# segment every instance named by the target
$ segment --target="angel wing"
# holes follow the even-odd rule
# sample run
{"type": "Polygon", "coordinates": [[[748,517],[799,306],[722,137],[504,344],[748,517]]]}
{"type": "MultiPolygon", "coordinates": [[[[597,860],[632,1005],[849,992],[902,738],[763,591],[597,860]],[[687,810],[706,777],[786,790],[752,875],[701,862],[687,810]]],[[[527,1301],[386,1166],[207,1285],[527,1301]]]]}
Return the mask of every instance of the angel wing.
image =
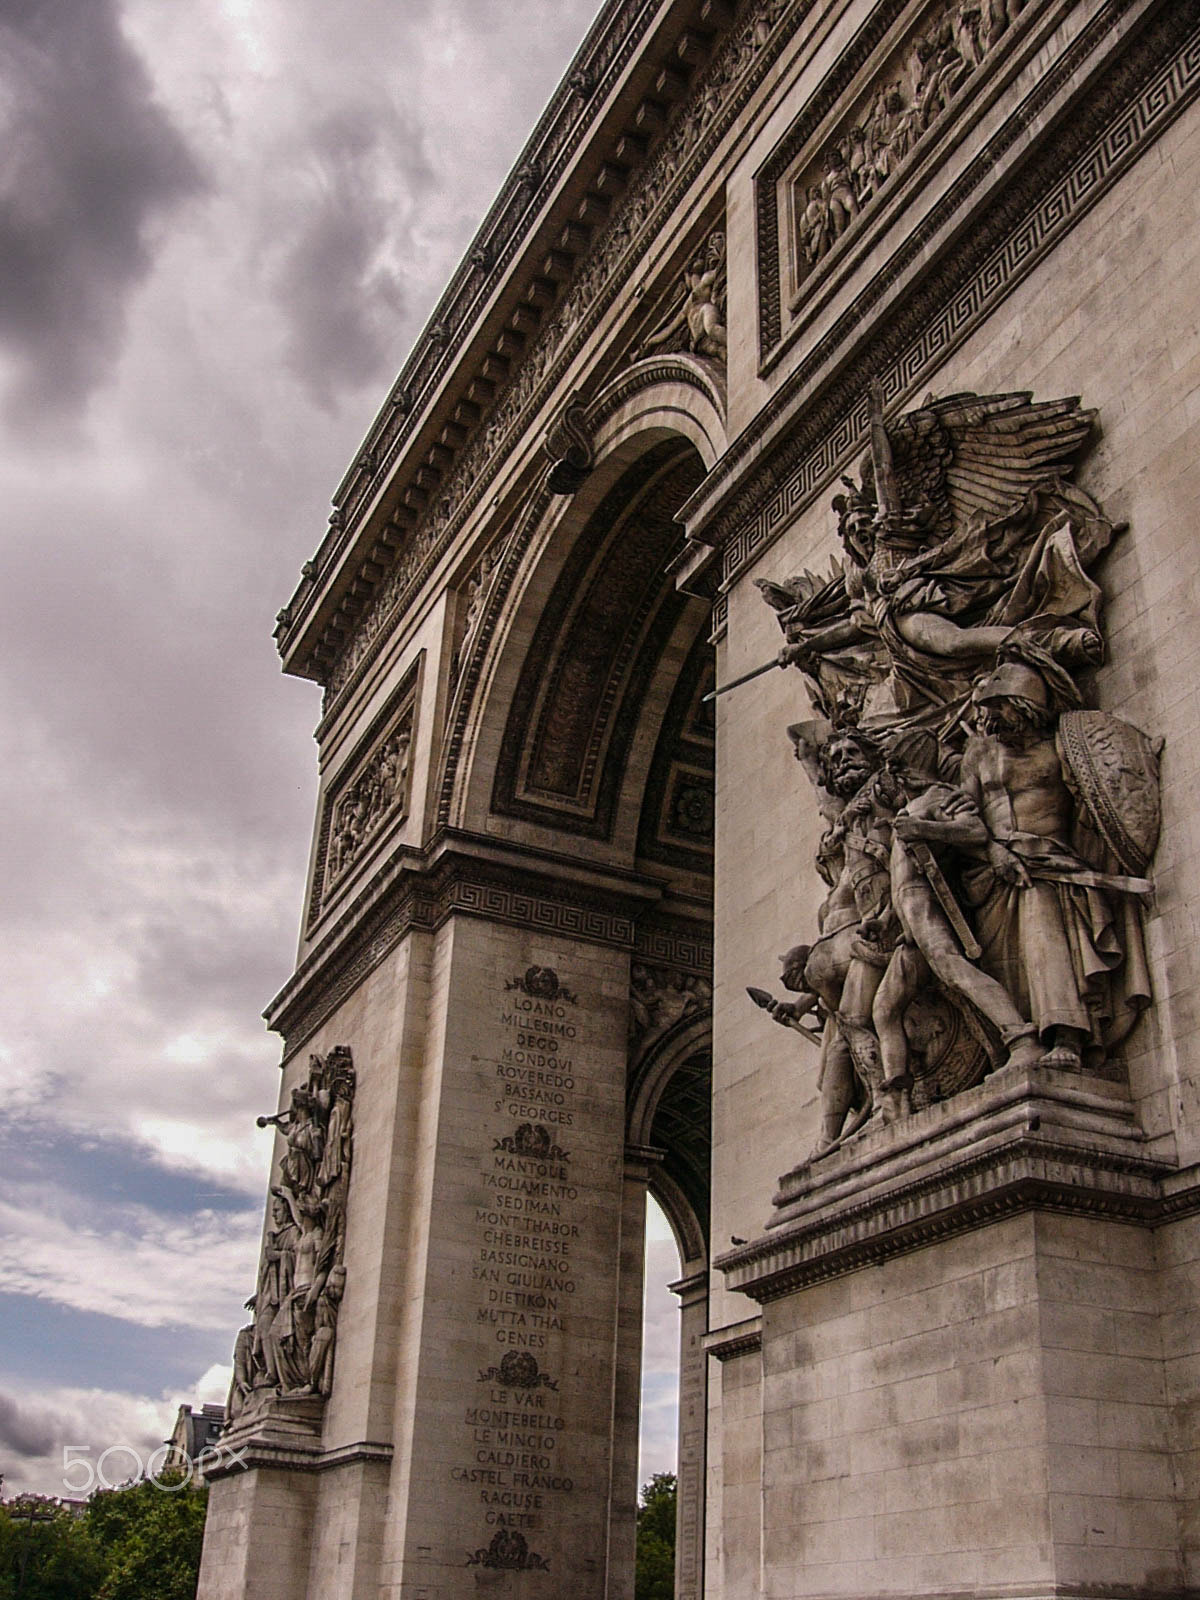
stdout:
{"type": "Polygon", "coordinates": [[[754,580],[764,599],[779,615],[780,626],[786,631],[789,626],[816,627],[846,613],[848,604],[842,563],[831,558],[829,572],[822,577],[808,569],[779,583],[763,578],[754,580]]]}
{"type": "MultiPolygon", "coordinates": [[[[1078,396],[1035,403],[1029,392],[983,396],[968,391],[939,398],[928,396],[921,407],[887,423],[900,502],[907,508],[928,507],[928,522],[937,543],[964,527],[973,515],[991,521],[1013,513],[1036,486],[1070,477],[1094,423],[1096,411],[1081,409],[1078,396]]],[[[862,466],[863,494],[874,499],[873,470],[869,456],[862,466]]]]}

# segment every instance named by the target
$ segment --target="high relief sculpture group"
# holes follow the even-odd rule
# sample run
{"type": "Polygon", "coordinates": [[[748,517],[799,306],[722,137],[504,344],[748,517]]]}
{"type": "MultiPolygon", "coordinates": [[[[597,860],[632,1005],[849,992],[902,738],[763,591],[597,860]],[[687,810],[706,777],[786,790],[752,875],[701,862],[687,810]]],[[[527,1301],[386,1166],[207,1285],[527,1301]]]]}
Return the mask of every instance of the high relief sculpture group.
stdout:
{"type": "Polygon", "coordinates": [[[226,1410],[227,1425],[281,1397],[303,1399],[327,1396],[331,1389],[337,1318],[345,1283],[345,1211],[352,1155],[355,1076],[349,1048],[337,1045],[324,1057],[312,1055],[308,1079],[293,1089],[288,1109],[275,1116],[258,1118],[259,1127],[274,1125],[284,1137],[286,1147],[272,1194],[270,1216],[255,1294],[245,1303],[254,1320],[236,1336],[233,1377],[226,1410]]]}
{"type": "Polygon", "coordinates": [[[818,717],[788,730],[827,823],[815,863],[828,891],[811,935],[781,958],[788,1001],[749,991],[776,1019],[819,1044],[821,1131],[812,1159],[825,1155],[875,1118],[887,1123],[968,1087],[1001,1065],[1101,1072],[1151,999],[1142,925],[1159,825],[1158,752],[1140,729],[1084,703],[1088,673],[1102,661],[1101,594],[1089,572],[1120,531],[1069,478],[1094,419],[1073,400],[1033,403],[1028,395],[949,395],[885,425],[879,389],[872,398],[871,447],[860,478],[834,501],[844,558],[824,580],[808,572],[780,584],[758,580],[786,638],[778,663],[802,670],[818,717]]]}

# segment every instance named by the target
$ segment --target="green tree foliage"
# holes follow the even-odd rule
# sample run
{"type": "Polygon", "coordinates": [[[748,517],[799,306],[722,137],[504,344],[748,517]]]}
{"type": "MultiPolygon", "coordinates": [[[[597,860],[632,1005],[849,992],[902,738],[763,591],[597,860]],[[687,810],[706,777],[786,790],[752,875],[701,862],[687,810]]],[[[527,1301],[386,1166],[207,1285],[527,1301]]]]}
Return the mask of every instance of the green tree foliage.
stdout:
{"type": "Polygon", "coordinates": [[[635,1600],[674,1600],[675,1527],[677,1494],[676,1476],[668,1472],[654,1475],[642,1489],[637,1521],[635,1589],[635,1600]]]}
{"type": "Polygon", "coordinates": [[[208,1490],[191,1488],[182,1477],[161,1476],[158,1484],[145,1480],[129,1487],[93,1494],[85,1518],[93,1537],[105,1555],[106,1573],[95,1600],[195,1600],[208,1490]]]}
{"type": "Polygon", "coordinates": [[[148,1481],[94,1494],[82,1515],[73,1515],[53,1501],[27,1497],[0,1504],[0,1600],[195,1600],[208,1491],[193,1489],[183,1478],[162,1476],[162,1488],[148,1481]]]}
{"type": "Polygon", "coordinates": [[[34,1496],[23,1496],[0,1506],[0,1600],[92,1600],[105,1572],[103,1557],[82,1520],[53,1501],[34,1496]]]}

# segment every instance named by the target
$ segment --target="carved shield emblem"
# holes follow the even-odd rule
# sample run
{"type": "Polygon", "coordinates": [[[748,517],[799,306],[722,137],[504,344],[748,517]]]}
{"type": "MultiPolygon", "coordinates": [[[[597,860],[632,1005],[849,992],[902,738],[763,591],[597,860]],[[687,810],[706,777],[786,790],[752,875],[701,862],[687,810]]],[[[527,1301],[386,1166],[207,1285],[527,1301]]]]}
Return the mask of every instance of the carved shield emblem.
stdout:
{"type": "Polygon", "coordinates": [[[1059,754],[1075,797],[1127,871],[1140,876],[1146,871],[1157,845],[1161,822],[1158,762],[1153,744],[1140,729],[1100,709],[1066,712],[1059,720],[1057,738],[1059,754]]]}
{"type": "Polygon", "coordinates": [[[911,1053],[910,1063],[913,1076],[912,1103],[915,1110],[944,1099],[978,1083],[989,1069],[989,1053],[983,1042],[980,1029],[959,1005],[937,988],[930,987],[917,996],[906,1009],[903,1024],[911,1053]]]}

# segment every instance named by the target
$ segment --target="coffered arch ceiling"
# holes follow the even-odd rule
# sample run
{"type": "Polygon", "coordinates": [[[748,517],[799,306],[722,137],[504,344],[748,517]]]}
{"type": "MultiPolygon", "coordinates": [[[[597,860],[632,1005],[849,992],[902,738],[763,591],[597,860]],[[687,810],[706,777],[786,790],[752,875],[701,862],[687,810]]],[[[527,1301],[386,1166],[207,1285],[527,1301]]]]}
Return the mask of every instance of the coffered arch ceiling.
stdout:
{"type": "Polygon", "coordinates": [[[703,478],[703,465],[692,447],[672,438],[652,447],[624,472],[579,533],[535,629],[511,705],[498,760],[492,798],[492,811],[597,838],[612,837],[617,799],[643,703],[663,652],[670,644],[688,603],[672,583],[667,567],[683,540],[675,515],[703,478]]]}
{"type": "Polygon", "coordinates": [[[710,1208],[711,1124],[711,1048],[694,1052],[675,1069],[661,1095],[650,1130],[649,1146],[662,1152],[662,1182],[651,1181],[651,1189],[672,1222],[685,1260],[705,1255],[709,1232],[710,1208]],[[689,1237],[693,1228],[699,1229],[699,1239],[693,1244],[689,1237]]]}
{"type": "MultiPolygon", "coordinates": [[[[660,426],[627,439],[597,463],[586,485],[573,497],[552,497],[536,528],[509,536],[475,652],[463,670],[459,699],[477,681],[456,764],[458,801],[450,801],[447,822],[545,846],[547,832],[567,836],[557,847],[588,858],[633,865],[643,835],[653,857],[664,849],[656,822],[640,826],[643,796],[649,779],[659,805],[694,823],[705,804],[680,791],[680,773],[655,750],[665,726],[675,744],[695,698],[698,639],[708,631],[709,606],[675,587],[672,567],[687,543],[677,514],[703,480],[706,464],[691,441],[660,426]]],[[[703,777],[712,754],[702,735],[686,745],[690,778],[703,777]]],[[[708,873],[706,860],[668,863],[708,873]]]]}

